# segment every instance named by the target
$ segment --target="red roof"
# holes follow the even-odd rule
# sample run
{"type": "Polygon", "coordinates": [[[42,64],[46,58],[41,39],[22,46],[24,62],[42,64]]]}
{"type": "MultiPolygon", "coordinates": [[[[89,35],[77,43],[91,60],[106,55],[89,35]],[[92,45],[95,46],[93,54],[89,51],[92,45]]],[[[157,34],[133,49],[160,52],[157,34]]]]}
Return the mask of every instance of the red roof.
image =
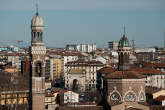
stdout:
{"type": "Polygon", "coordinates": [[[11,52],[13,53],[4,52],[0,52],[0,55],[7,56],[25,56],[25,54],[21,53],[17,53],[11,52]]]}
{"type": "Polygon", "coordinates": [[[55,96],[51,93],[49,93],[44,96],[46,97],[51,97],[55,96]]]}
{"type": "Polygon", "coordinates": [[[165,96],[160,95],[160,96],[154,99],[154,100],[159,101],[160,101],[160,102],[165,100],[165,96]]]}
{"type": "Polygon", "coordinates": [[[13,69],[15,68],[9,65],[8,65],[4,68],[7,69],[13,69]]]}
{"type": "Polygon", "coordinates": [[[124,110],[144,110],[142,109],[130,107],[124,110]]]}
{"type": "Polygon", "coordinates": [[[102,74],[106,74],[111,73],[115,71],[116,71],[116,69],[111,67],[103,67],[105,68],[101,68],[98,72],[102,74]]]}
{"type": "Polygon", "coordinates": [[[56,93],[60,91],[59,89],[55,89],[51,90],[52,93],[56,93]]]}
{"type": "Polygon", "coordinates": [[[48,50],[47,55],[55,55],[68,56],[75,56],[84,57],[84,55],[83,55],[79,52],[73,52],[59,51],[49,51],[48,50]]]}
{"type": "Polygon", "coordinates": [[[157,63],[145,62],[143,62],[139,63],[145,66],[156,67],[165,67],[165,63],[157,63]]]}
{"type": "Polygon", "coordinates": [[[145,68],[136,67],[132,67],[131,70],[134,71],[141,73],[144,75],[149,74],[155,75],[158,74],[165,74],[159,70],[158,70],[154,68],[147,68],[143,67],[145,68]]]}
{"type": "Polygon", "coordinates": [[[66,66],[69,65],[73,65],[71,64],[76,65],[74,64],[78,65],[80,64],[83,65],[92,65],[90,64],[95,65],[95,64],[99,65],[103,65],[103,63],[99,61],[92,60],[92,61],[78,60],[76,61],[71,61],[66,64],[66,66]]]}
{"type": "Polygon", "coordinates": [[[120,79],[138,79],[145,78],[145,76],[141,74],[137,73],[139,72],[131,71],[116,71],[114,72],[113,72],[109,74],[105,75],[105,78],[120,79]]]}

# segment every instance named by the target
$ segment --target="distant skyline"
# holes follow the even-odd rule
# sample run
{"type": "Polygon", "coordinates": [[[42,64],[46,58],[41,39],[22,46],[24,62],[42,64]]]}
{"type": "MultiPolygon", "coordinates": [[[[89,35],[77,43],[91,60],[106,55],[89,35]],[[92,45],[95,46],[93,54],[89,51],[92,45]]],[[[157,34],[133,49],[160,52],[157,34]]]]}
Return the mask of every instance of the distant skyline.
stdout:
{"type": "Polygon", "coordinates": [[[10,42],[14,40],[23,40],[25,44],[30,43],[31,39],[31,31],[30,26],[32,17],[35,15],[36,9],[36,2],[39,7],[39,15],[43,18],[45,27],[44,32],[44,41],[46,46],[55,47],[65,47],[66,44],[74,44],[83,43],[88,44],[88,43],[92,44],[96,43],[97,47],[108,47],[108,41],[119,41],[122,36],[123,32],[123,27],[125,24],[126,30],[126,35],[130,41],[134,39],[137,47],[142,47],[159,46],[163,47],[165,27],[165,0],[0,0],[0,46],[10,42]]]}

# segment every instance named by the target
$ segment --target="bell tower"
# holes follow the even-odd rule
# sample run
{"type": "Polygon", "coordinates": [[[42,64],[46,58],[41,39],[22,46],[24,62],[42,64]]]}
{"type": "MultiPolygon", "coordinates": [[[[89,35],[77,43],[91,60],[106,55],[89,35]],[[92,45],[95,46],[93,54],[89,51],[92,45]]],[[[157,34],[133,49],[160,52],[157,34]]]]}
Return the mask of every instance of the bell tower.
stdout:
{"type": "Polygon", "coordinates": [[[38,11],[38,7],[37,5],[37,10],[35,15],[32,19],[31,24],[31,39],[30,54],[31,73],[30,78],[30,97],[31,99],[30,104],[30,108],[33,110],[45,110],[45,62],[46,48],[43,42],[43,27],[44,27],[42,18],[39,15],[38,11]]]}
{"type": "Polygon", "coordinates": [[[118,66],[118,70],[121,71],[129,70],[130,68],[129,60],[130,52],[130,46],[129,41],[125,35],[125,26],[124,28],[124,33],[122,37],[119,42],[118,49],[118,57],[119,61],[118,66]]]}

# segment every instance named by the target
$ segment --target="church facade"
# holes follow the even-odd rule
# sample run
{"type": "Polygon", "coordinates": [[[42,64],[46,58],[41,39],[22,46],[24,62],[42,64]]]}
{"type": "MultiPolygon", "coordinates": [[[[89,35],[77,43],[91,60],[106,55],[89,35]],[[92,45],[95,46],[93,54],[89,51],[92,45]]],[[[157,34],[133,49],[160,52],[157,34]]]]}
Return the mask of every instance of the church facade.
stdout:
{"type": "Polygon", "coordinates": [[[118,60],[119,58],[118,68],[117,70],[104,76],[103,77],[103,88],[106,95],[106,99],[109,104],[111,108],[111,110],[120,110],[130,108],[136,108],[140,109],[149,110],[149,107],[138,103],[145,103],[146,99],[145,92],[145,83],[146,79],[145,76],[135,71],[132,71],[129,62],[130,50],[130,46],[129,41],[125,35],[125,33],[120,40],[119,42],[118,49],[118,53],[119,55],[118,60]]]}

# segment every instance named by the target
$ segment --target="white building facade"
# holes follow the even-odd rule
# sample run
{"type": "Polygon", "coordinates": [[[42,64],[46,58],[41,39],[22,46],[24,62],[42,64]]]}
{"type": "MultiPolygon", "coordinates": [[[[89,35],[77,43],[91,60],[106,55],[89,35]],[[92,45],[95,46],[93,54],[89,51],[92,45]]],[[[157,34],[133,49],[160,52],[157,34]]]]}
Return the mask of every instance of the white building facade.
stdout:
{"type": "Polygon", "coordinates": [[[104,65],[104,64],[99,61],[71,61],[73,62],[68,62],[66,65],[67,69],[67,73],[65,75],[65,87],[68,88],[69,88],[70,83],[69,85],[69,83],[71,79],[70,77],[69,79],[69,74],[71,69],[83,69],[81,70],[85,71],[85,80],[86,82],[84,83],[86,90],[90,89],[91,88],[96,88],[97,80],[97,70],[101,69],[104,65]]]}
{"type": "Polygon", "coordinates": [[[79,101],[79,94],[72,91],[66,91],[68,92],[64,92],[64,104],[69,103],[78,103],[79,101]]]}
{"type": "Polygon", "coordinates": [[[69,44],[67,45],[66,46],[66,50],[68,51],[72,51],[75,50],[73,51],[86,52],[91,52],[96,51],[96,44],[69,44]]]}

